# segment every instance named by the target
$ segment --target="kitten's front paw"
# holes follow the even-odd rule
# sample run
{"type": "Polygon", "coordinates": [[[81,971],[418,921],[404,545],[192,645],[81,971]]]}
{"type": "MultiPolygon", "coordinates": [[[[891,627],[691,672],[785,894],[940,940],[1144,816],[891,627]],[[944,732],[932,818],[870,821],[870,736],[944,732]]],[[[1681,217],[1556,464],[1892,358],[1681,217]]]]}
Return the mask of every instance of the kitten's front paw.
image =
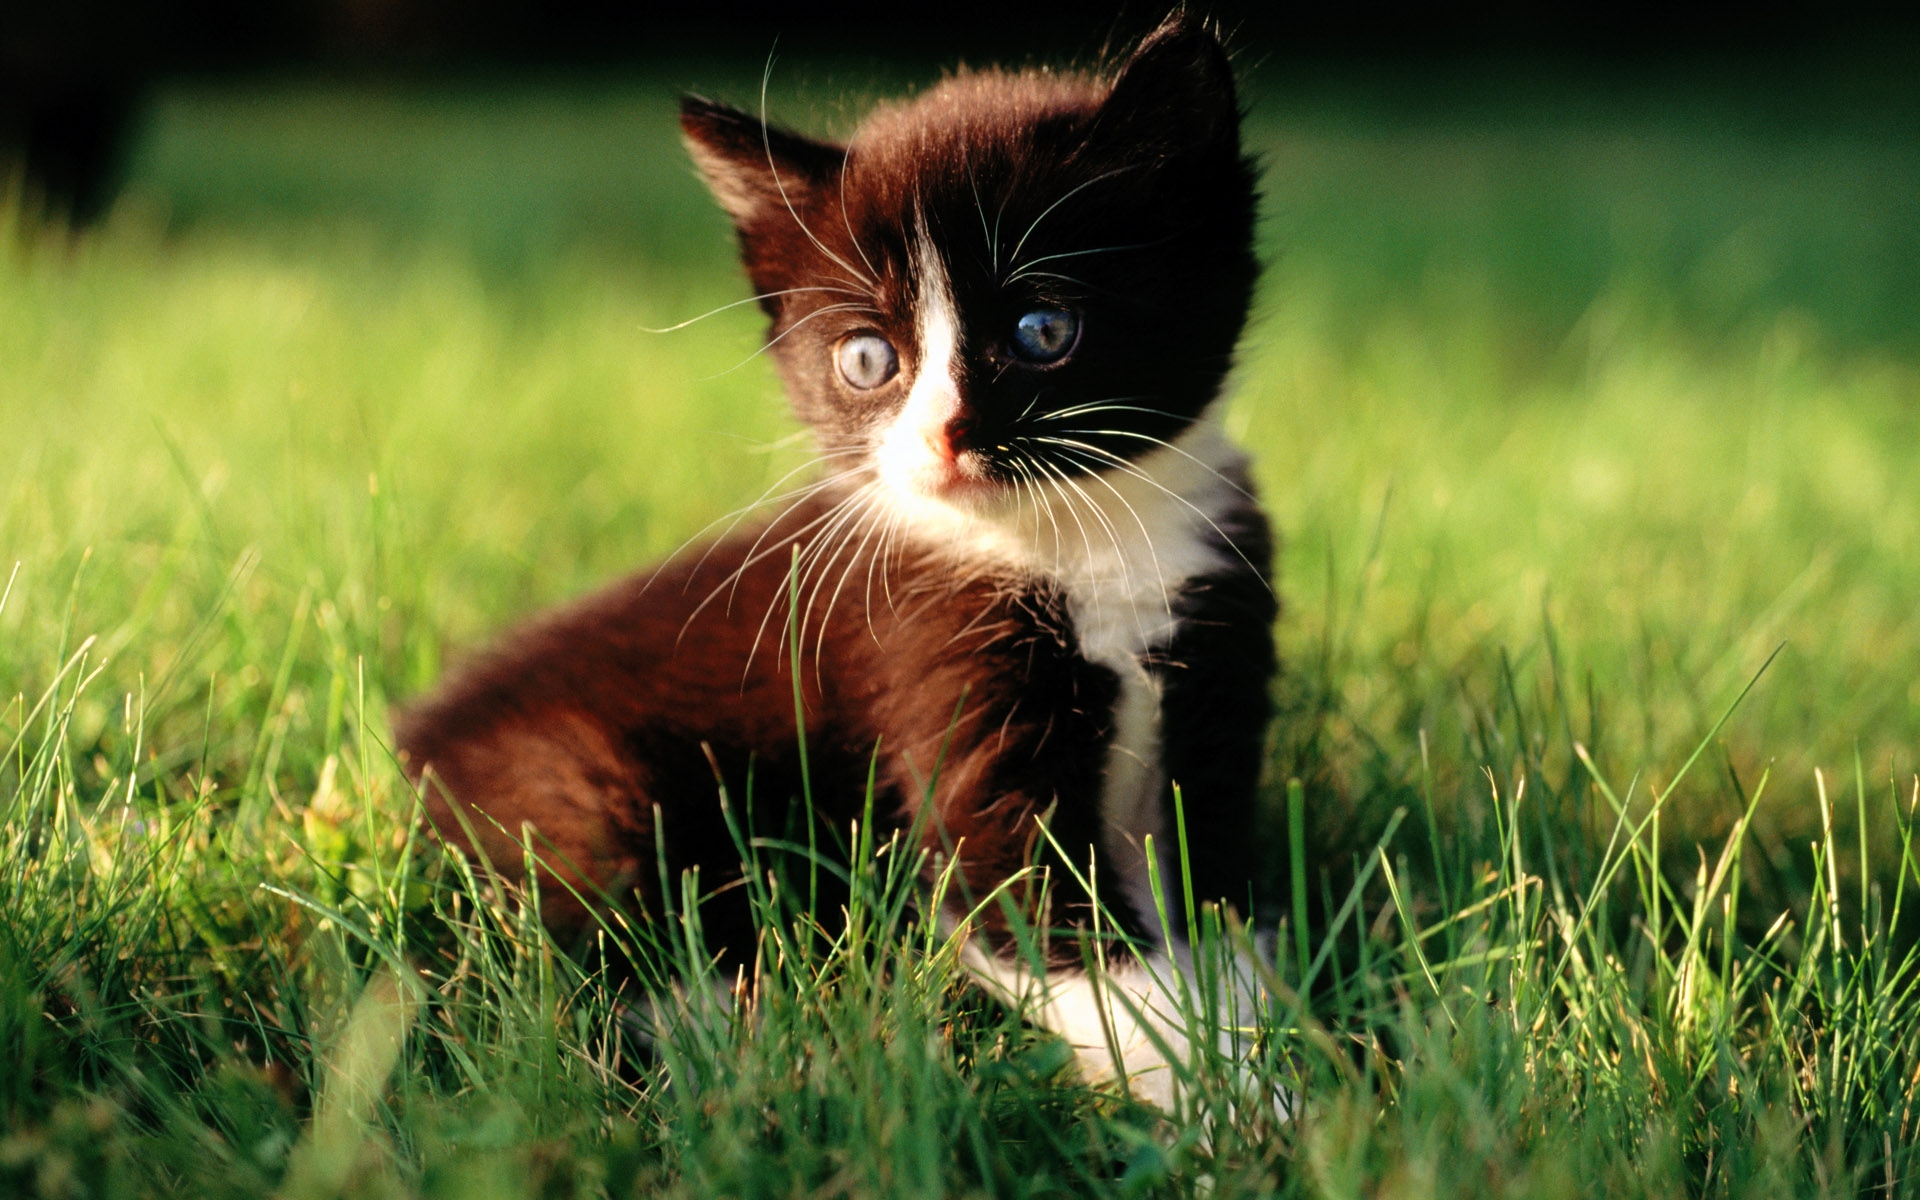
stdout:
{"type": "Polygon", "coordinates": [[[1223,1106],[1230,1114],[1256,1090],[1264,1092],[1274,1120],[1291,1120],[1296,1098],[1284,1086],[1262,1080],[1251,1062],[1266,998],[1251,969],[1241,969],[1223,995],[1203,996],[1195,985],[1190,966],[1155,956],[1109,970],[1049,978],[1046,1019],[1074,1048],[1083,1076],[1091,1082],[1124,1080],[1129,1094],[1171,1115],[1182,1112],[1181,1098],[1190,1114],[1206,1108],[1196,1093],[1210,1087],[1237,1097],[1223,1106]],[[1196,1054],[1196,1039],[1212,1045],[1209,1054],[1196,1054]]]}
{"type": "MultiPolygon", "coordinates": [[[[1240,957],[1207,989],[1199,988],[1189,959],[1183,952],[1177,962],[1162,954],[1120,960],[1098,970],[1056,970],[1035,978],[1020,962],[989,955],[972,946],[962,956],[972,973],[999,996],[1063,1038],[1074,1051],[1082,1078],[1093,1084],[1123,1084],[1132,1097],[1168,1113],[1195,1112],[1206,1108],[1193,1095],[1228,1064],[1232,1080],[1219,1089],[1233,1094],[1226,1111],[1244,1102],[1258,1071],[1251,1064],[1266,998],[1252,964],[1240,957]],[[1196,1037],[1212,1047],[1205,1058],[1196,1054],[1196,1037]]],[[[1297,1098],[1281,1085],[1262,1085],[1275,1120],[1291,1120],[1297,1098]]]]}
{"type": "Polygon", "coordinates": [[[1196,1061],[1191,1040],[1182,1029],[1159,1026],[1150,1036],[1142,1029],[1132,1046],[1123,1046],[1118,1071],[1110,1045],[1073,1046],[1083,1078],[1093,1083],[1117,1082],[1124,1070],[1126,1091],[1134,1099],[1151,1105],[1170,1116],[1197,1116],[1208,1111],[1222,1115],[1233,1124],[1250,1104],[1265,1108],[1268,1119],[1282,1124],[1291,1121],[1297,1108],[1297,1095],[1286,1086],[1262,1077],[1247,1061],[1248,1041],[1231,1032],[1221,1032],[1217,1052],[1231,1073],[1223,1080],[1219,1066],[1206,1067],[1196,1061]],[[1215,1094],[1208,1104],[1207,1092],[1215,1094]]]}

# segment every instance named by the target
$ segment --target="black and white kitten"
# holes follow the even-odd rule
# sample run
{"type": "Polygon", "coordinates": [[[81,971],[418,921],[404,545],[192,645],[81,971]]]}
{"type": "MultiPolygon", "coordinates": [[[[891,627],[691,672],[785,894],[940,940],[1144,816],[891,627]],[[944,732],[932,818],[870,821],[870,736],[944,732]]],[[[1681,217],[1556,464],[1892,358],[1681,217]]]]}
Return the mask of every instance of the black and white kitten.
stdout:
{"type": "MultiPolygon", "coordinates": [[[[398,741],[443,835],[470,829],[499,867],[523,861],[514,832],[535,827],[552,871],[580,889],[661,909],[656,856],[709,882],[739,875],[739,856],[718,804],[716,768],[737,802],[751,787],[758,828],[783,828],[802,794],[786,601],[796,545],[809,769],[818,820],[841,827],[859,813],[878,746],[876,812],[958,860],[954,920],[1033,861],[1056,864],[1058,845],[1139,947],[1167,946],[1147,883],[1146,838],[1165,854],[1173,844],[1172,785],[1181,786],[1196,895],[1242,903],[1248,896],[1253,808],[1274,665],[1270,535],[1237,452],[1213,419],[1254,287],[1255,170],[1241,152],[1234,76],[1219,42],[1200,23],[1176,17],[1148,36],[1114,76],[962,70],[914,99],[878,107],[844,146],[809,140],[717,103],[687,99],[680,118],[692,156],[737,228],[743,261],[770,322],[769,345],[797,413],[816,433],[827,471],[778,517],[635,576],[518,632],[403,716],[398,741]]],[[[1113,1022],[1129,1074],[1161,1065],[1152,1034],[1132,1014],[1165,1009],[1163,987],[1184,965],[1158,950],[1108,950],[1104,981],[1086,977],[1081,939],[1055,932],[1046,981],[1016,968],[1005,910],[987,905],[968,956],[976,973],[1012,987],[1044,986],[1041,1011],[1098,1074],[1112,1065],[1103,1024],[1113,1022]]],[[[1092,899],[1058,868],[1046,888],[1016,887],[1014,906],[1053,931],[1091,930],[1092,899]]],[[[742,889],[721,889],[702,914],[717,949],[750,956],[754,936],[742,889]]],[[[563,929],[590,918],[564,888],[547,888],[545,915],[563,929]]],[[[1149,1097],[1167,1099],[1166,1070],[1135,1081],[1149,1097]]]]}

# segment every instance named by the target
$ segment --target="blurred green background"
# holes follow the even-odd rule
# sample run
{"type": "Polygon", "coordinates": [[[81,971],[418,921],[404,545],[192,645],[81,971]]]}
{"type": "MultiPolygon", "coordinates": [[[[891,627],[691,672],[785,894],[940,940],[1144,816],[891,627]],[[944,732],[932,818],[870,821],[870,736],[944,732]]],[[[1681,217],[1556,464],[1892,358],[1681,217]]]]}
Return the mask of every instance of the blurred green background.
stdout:
{"type": "MultiPolygon", "coordinates": [[[[1618,777],[1668,778],[1778,645],[1786,647],[1722,736],[1691,812],[1703,830],[1732,820],[1725,779],[1775,769],[1763,824],[1787,840],[1816,825],[1814,772],[1907,780],[1920,740],[1920,102],[1900,56],[1651,64],[1542,59],[1317,63],[1245,54],[1249,144],[1266,168],[1262,250],[1269,265],[1228,409],[1282,536],[1284,694],[1272,774],[1307,776],[1320,818],[1335,825],[1402,794],[1422,760],[1461,789],[1497,742],[1566,761],[1566,727],[1618,777]]],[[[288,74],[169,82],[140,110],[120,199],[98,225],[73,233],[9,199],[0,244],[0,575],[19,563],[0,633],[0,723],[12,731],[82,637],[105,673],[75,708],[79,787],[104,788],[125,752],[124,696],[146,698],[145,773],[212,790],[252,777],[297,800],[368,704],[371,720],[510,622],[671,551],[802,460],[749,308],[666,335],[647,333],[745,296],[726,227],[677,147],[674,100],[684,88],[755,104],[762,60],[685,56],[649,67],[375,77],[288,74]]],[[[869,98],[934,78],[940,64],[808,56],[772,60],[770,115],[814,131],[846,131],[869,98]]]]}

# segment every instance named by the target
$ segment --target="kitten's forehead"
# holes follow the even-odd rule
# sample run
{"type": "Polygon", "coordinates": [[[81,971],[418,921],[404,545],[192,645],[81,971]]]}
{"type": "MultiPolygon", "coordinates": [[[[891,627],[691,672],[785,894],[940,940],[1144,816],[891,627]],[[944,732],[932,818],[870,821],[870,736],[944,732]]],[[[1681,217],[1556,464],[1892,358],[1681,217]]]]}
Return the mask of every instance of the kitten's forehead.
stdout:
{"type": "Polygon", "coordinates": [[[875,224],[939,220],[945,211],[998,203],[1067,166],[1108,88],[1094,79],[1070,74],[987,70],[958,73],[911,100],[882,105],[867,117],[848,144],[843,190],[848,207],[875,224]]]}
{"type": "Polygon", "coordinates": [[[990,69],[953,75],[916,97],[880,104],[863,120],[852,141],[858,153],[875,161],[961,157],[985,149],[1008,148],[1031,135],[1032,131],[1058,121],[1080,123],[1095,110],[1108,89],[1091,78],[1074,74],[1032,71],[1016,73],[990,69]]]}

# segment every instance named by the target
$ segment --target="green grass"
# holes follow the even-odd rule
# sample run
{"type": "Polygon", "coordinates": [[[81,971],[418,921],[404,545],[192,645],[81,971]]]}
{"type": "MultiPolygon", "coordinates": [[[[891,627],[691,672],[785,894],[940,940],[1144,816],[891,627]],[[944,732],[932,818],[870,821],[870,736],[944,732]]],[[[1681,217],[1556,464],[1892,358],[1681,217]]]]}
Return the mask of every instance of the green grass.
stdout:
{"type": "MultiPolygon", "coordinates": [[[[1187,1107],[1171,1124],[1063,1075],[1063,1049],[968,989],[943,938],[912,920],[907,856],[867,846],[850,934],[822,943],[780,893],[760,897],[771,950],[751,1021],[691,985],[660,1024],[557,951],[525,915],[409,834],[412,799],[385,752],[386,712],[504,624],[668,551],[799,461],[751,316],[739,309],[668,337],[642,333],[742,296],[725,230],[674,146],[671,93],[685,83],[751,97],[753,78],[689,65],[636,83],[175,88],[155,104],[123,203],[103,228],[74,238],[0,204],[0,656],[0,1062],[0,1191],[29,1194],[434,1195],[1896,1195],[1912,1190],[1920,1029],[1910,945],[1915,750],[1920,736],[1920,159],[1912,104],[1855,105],[1833,80],[1382,80],[1334,73],[1266,78],[1250,136],[1269,166],[1268,275],[1230,411],[1284,538],[1281,707],[1270,775],[1271,875],[1286,918],[1260,1053],[1238,1069],[1201,1053],[1187,1107]],[[1299,1119],[1278,1127],[1260,1097],[1277,1082],[1300,1093],[1299,1119]],[[1288,851],[1288,778],[1306,837],[1288,851]]],[[[611,931],[684,963],[686,931],[611,931]]],[[[810,98],[844,90],[826,70],[802,80],[810,98]]]]}

